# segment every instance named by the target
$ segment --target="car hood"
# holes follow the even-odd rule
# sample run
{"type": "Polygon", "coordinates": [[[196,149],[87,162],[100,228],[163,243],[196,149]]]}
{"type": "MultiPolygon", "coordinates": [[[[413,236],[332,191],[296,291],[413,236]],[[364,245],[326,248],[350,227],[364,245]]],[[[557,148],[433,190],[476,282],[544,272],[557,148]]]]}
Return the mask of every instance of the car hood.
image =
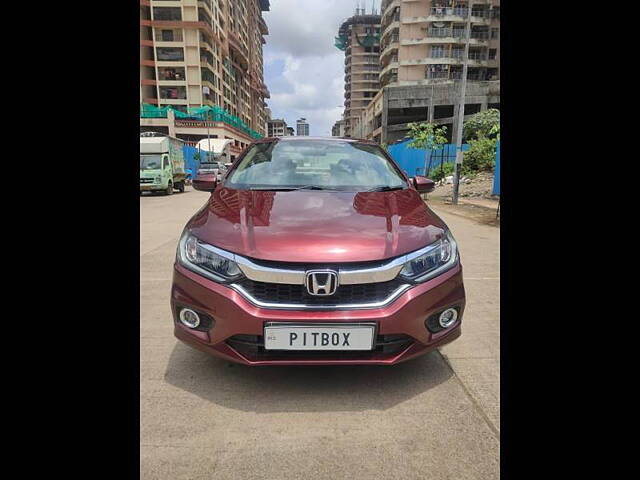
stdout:
{"type": "Polygon", "coordinates": [[[417,191],[410,189],[386,192],[344,192],[303,190],[282,192],[237,190],[219,186],[207,202],[188,223],[187,228],[202,241],[234,253],[257,259],[288,262],[320,263],[373,261],[395,257],[421,248],[435,241],[443,235],[446,226],[438,216],[426,206],[417,191]]]}

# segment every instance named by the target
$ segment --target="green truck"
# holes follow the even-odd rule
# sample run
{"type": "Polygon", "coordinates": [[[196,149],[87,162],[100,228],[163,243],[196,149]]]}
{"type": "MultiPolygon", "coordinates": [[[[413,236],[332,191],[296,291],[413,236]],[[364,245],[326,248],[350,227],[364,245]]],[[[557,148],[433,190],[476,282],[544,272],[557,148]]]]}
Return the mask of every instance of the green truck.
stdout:
{"type": "Polygon", "coordinates": [[[146,191],[160,191],[167,195],[173,194],[174,189],[184,193],[186,176],[183,148],[184,144],[183,140],[168,136],[153,136],[149,137],[140,137],[140,194],[146,191]]]}

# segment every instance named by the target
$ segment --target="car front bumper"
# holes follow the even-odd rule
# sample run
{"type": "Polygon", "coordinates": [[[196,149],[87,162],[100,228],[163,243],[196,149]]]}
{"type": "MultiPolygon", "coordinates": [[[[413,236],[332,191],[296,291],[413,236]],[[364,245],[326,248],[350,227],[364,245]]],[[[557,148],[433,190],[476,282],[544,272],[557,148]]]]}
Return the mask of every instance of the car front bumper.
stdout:
{"type": "Polygon", "coordinates": [[[175,336],[183,342],[197,349],[227,360],[248,365],[353,365],[357,364],[386,365],[399,363],[429,352],[459,337],[465,304],[465,295],[462,277],[462,269],[459,264],[450,270],[435,278],[409,289],[389,304],[379,308],[354,310],[310,310],[268,309],[255,306],[233,289],[207,279],[177,264],[174,268],[171,302],[175,336]],[[346,323],[375,322],[377,329],[376,334],[379,345],[372,351],[345,352],[281,351],[264,350],[260,343],[267,322],[315,323],[346,323]],[[193,330],[179,323],[177,311],[182,307],[190,308],[212,317],[216,324],[208,331],[193,330]],[[460,313],[456,322],[448,328],[433,334],[425,327],[425,319],[447,307],[459,307],[460,313]]]}

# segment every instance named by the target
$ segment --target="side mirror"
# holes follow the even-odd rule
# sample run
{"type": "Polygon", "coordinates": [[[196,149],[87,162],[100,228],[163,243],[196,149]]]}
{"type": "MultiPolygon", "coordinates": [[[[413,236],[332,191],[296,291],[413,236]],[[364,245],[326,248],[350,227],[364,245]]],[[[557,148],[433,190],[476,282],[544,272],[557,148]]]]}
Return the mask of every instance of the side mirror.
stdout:
{"type": "Polygon", "coordinates": [[[419,193],[427,193],[432,192],[435,188],[435,182],[432,180],[423,176],[415,176],[412,180],[414,186],[419,193]]]}
{"type": "Polygon", "coordinates": [[[201,175],[197,175],[193,180],[192,185],[196,190],[210,192],[214,191],[217,185],[217,179],[215,174],[205,174],[201,175]]]}

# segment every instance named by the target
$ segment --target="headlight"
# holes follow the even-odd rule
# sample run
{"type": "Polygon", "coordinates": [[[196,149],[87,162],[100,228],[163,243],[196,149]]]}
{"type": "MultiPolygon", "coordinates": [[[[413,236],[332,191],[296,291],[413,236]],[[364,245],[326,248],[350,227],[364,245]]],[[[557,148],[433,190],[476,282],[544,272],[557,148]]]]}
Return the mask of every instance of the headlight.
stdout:
{"type": "Polygon", "coordinates": [[[156,176],[154,179],[154,183],[161,183],[161,178],[160,176],[156,176]]]}
{"type": "Polygon", "coordinates": [[[404,266],[399,275],[412,281],[419,282],[423,282],[443,273],[455,265],[458,259],[457,245],[450,232],[447,231],[444,237],[425,248],[423,254],[407,262],[404,266]]]}
{"type": "Polygon", "coordinates": [[[204,276],[217,282],[227,282],[238,278],[243,275],[237,264],[232,260],[233,254],[223,251],[201,241],[187,231],[182,237],[178,247],[177,258],[181,265],[204,276]]]}

